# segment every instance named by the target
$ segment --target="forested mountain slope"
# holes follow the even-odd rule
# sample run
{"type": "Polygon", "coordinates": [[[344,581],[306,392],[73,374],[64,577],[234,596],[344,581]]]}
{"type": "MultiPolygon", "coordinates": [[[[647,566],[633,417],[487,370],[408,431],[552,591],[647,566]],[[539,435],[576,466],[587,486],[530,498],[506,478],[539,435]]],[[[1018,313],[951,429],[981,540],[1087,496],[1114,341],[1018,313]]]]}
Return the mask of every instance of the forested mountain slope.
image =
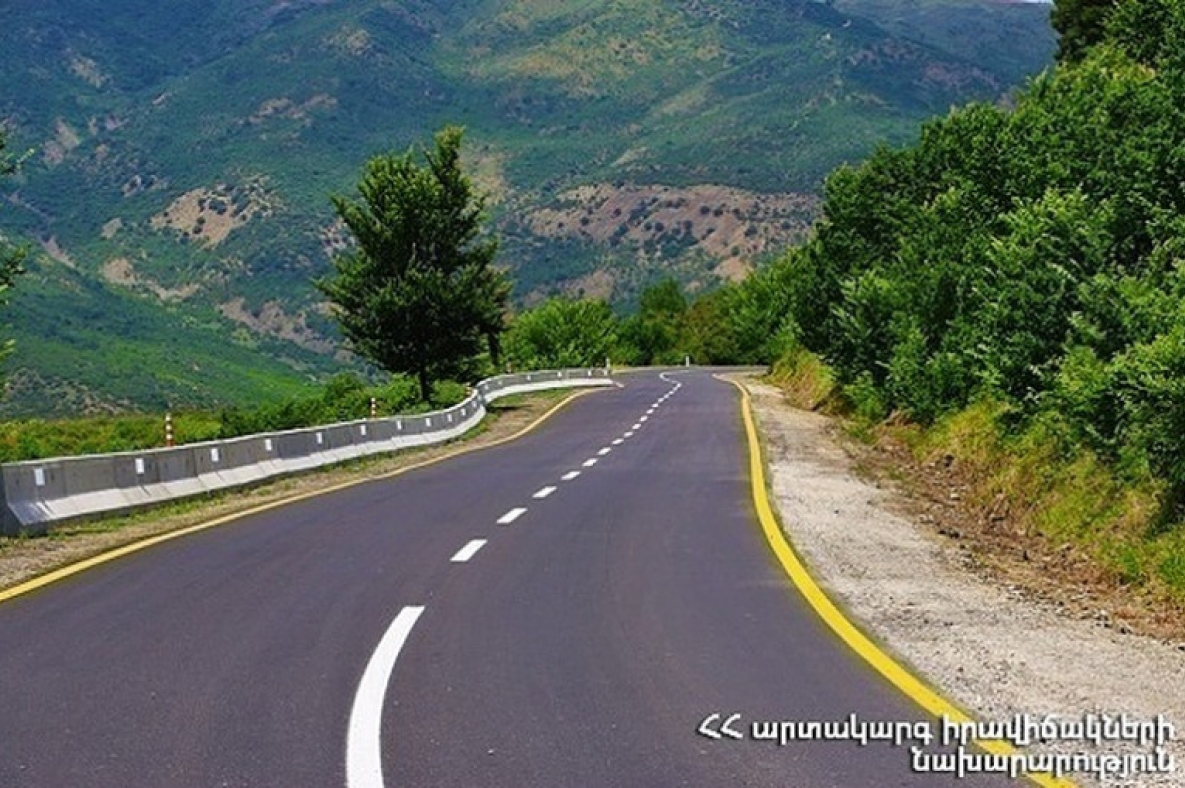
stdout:
{"type": "Polygon", "coordinates": [[[1054,44],[1045,6],[940,2],[817,3],[800,0],[617,0],[613,2],[506,0],[231,1],[134,3],[129,0],[14,0],[0,29],[0,109],[16,151],[31,150],[19,176],[4,183],[0,232],[30,241],[34,252],[8,313],[18,345],[10,369],[9,412],[181,404],[265,398],[340,367],[332,324],[311,284],[342,240],[327,195],[349,192],[368,155],[421,141],[446,122],[466,125],[470,167],[490,196],[504,266],[510,267],[521,302],[558,290],[630,301],[644,282],[665,271],[699,287],[740,275],[766,252],[801,237],[815,215],[821,178],[839,162],[861,160],[881,142],[911,139],[922,119],[973,98],[997,100],[1050,59],[1054,44]]]}

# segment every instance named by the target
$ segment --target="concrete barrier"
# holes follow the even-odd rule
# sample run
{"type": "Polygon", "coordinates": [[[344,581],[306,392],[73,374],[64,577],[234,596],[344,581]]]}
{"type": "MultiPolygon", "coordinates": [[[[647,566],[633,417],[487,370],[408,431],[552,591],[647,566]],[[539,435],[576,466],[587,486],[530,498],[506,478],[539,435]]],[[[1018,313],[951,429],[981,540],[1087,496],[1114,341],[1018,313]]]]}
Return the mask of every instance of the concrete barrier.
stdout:
{"type": "Polygon", "coordinates": [[[43,533],[55,524],[102,515],[117,514],[165,502],[247,485],[362,457],[451,440],[474,428],[485,416],[487,403],[516,394],[558,388],[613,385],[608,372],[600,368],[511,374],[480,381],[466,400],[448,409],[425,414],[385,417],[152,450],[38,460],[0,465],[2,499],[0,509],[0,533],[43,533]]]}

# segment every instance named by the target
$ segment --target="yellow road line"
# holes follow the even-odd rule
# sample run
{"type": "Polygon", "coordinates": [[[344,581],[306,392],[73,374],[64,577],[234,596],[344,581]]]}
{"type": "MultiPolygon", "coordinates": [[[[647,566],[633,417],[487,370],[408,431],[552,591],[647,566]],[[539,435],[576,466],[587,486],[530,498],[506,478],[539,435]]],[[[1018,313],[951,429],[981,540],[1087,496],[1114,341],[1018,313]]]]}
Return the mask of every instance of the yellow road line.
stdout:
{"type": "MultiPolygon", "coordinates": [[[[734,384],[742,393],[742,412],[749,448],[749,460],[752,494],[761,526],[770,547],[795,586],[816,612],[840,639],[886,679],[933,717],[945,717],[955,723],[967,723],[973,721],[970,716],[912,674],[861,632],[831,600],[810,574],[791,546],[774,513],[767,493],[763,459],[752,413],[750,393],[742,384],[732,379],[720,378],[734,384]]],[[[1029,773],[1028,778],[1044,788],[1076,788],[1071,781],[1042,773],[1029,773]]],[[[1018,752],[1009,742],[996,740],[988,741],[979,740],[975,743],[987,752],[996,755],[1010,755],[1018,752]]]]}
{"type": "Polygon", "coordinates": [[[341,483],[317,490],[297,494],[187,527],[143,539],[57,569],[0,592],[0,603],[31,592],[94,567],[175,539],[210,529],[244,518],[315,497],[340,491],[357,485],[390,478],[462,455],[508,443],[529,433],[561,409],[576,399],[599,389],[588,389],[571,394],[517,433],[479,446],[460,447],[455,451],[383,474],[341,483]]]}

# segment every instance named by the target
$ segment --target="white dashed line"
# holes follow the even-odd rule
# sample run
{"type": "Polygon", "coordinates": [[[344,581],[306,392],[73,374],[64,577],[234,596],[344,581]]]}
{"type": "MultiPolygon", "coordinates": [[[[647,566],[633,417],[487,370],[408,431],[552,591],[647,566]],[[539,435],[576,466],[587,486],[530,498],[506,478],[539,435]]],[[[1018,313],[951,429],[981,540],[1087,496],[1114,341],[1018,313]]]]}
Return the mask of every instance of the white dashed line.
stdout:
{"type": "Polygon", "coordinates": [[[561,479],[564,481],[569,481],[573,480],[581,475],[581,471],[570,471],[562,476],[561,479]]]}
{"type": "Polygon", "coordinates": [[[508,525],[516,520],[528,510],[522,507],[516,507],[509,511],[497,520],[497,523],[501,525],[508,525]]]}
{"type": "Polygon", "coordinates": [[[450,560],[454,563],[463,563],[467,562],[483,547],[487,544],[487,540],[483,539],[474,539],[467,544],[456,553],[450,560]]]}
{"type": "Polygon", "coordinates": [[[639,423],[645,423],[648,419],[650,417],[645,415],[639,419],[639,423]]]}
{"type": "Polygon", "coordinates": [[[591,458],[583,462],[583,467],[588,468],[593,467],[597,462],[597,458],[591,458]]]}
{"type": "Polygon", "coordinates": [[[392,622],[369,660],[356,692],[348,724],[346,762],[346,788],[383,788],[381,741],[382,710],[389,681],[399,654],[419,617],[424,611],[425,607],[405,607],[392,622]]]}
{"type": "Polygon", "coordinates": [[[617,446],[621,445],[624,441],[624,439],[620,438],[613,440],[611,445],[616,446],[617,446]]]}
{"type": "Polygon", "coordinates": [[[535,499],[543,499],[555,492],[557,488],[554,486],[545,486],[531,496],[535,499]]]}
{"type": "Polygon", "coordinates": [[[633,430],[639,430],[641,426],[641,425],[640,421],[639,423],[635,423],[631,428],[633,430]]]}
{"type": "Polygon", "coordinates": [[[622,436],[625,438],[629,438],[634,436],[635,432],[631,430],[632,431],[628,431],[622,436]]]}
{"type": "Polygon", "coordinates": [[[605,456],[611,452],[611,447],[603,447],[597,452],[598,456],[605,456]]]}

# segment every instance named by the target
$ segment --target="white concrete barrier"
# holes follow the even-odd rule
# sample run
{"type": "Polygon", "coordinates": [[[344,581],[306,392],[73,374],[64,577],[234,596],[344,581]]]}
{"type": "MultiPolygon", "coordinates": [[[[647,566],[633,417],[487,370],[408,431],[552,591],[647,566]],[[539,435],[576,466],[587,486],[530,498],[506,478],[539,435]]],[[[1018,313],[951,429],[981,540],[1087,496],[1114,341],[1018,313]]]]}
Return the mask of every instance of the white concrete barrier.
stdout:
{"type": "Polygon", "coordinates": [[[43,533],[55,524],[100,515],[120,513],[165,502],[238,487],[366,456],[452,440],[476,426],[485,416],[487,403],[510,395],[557,388],[613,385],[608,372],[599,368],[521,373],[482,380],[466,400],[451,408],[430,413],[365,420],[145,451],[59,458],[3,464],[0,469],[3,480],[0,533],[43,533]]]}

